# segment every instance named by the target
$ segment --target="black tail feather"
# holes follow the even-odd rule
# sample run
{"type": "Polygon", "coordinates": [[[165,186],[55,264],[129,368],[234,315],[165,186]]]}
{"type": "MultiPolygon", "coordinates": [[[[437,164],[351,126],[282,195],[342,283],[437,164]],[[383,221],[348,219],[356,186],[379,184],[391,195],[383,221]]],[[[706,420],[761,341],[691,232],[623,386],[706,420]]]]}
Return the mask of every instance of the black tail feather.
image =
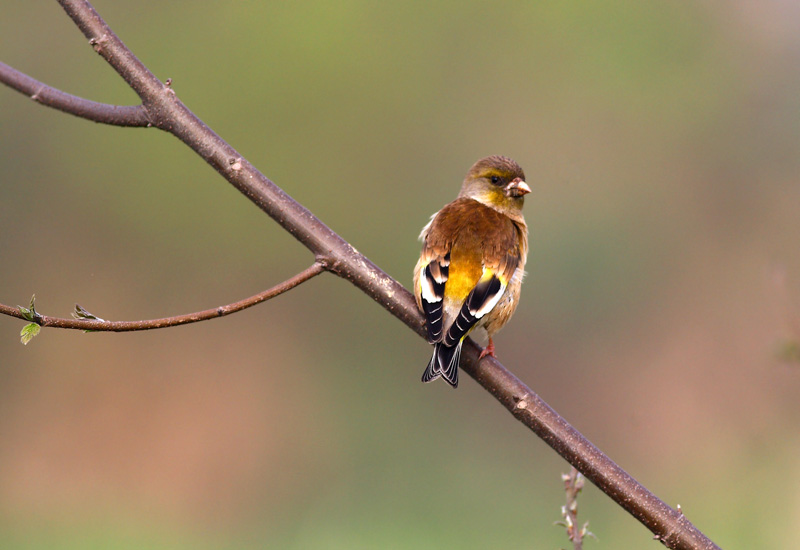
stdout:
{"type": "Polygon", "coordinates": [[[422,376],[422,382],[429,382],[441,377],[455,389],[458,384],[458,368],[461,352],[462,343],[460,340],[456,346],[446,346],[441,343],[435,344],[432,357],[422,376]]]}

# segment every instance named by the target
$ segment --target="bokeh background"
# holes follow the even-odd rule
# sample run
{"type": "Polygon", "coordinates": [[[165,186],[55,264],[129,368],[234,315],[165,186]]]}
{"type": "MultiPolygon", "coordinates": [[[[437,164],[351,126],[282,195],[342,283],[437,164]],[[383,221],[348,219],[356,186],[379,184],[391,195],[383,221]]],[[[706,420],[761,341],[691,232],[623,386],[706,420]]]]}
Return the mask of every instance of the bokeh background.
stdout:
{"type": "MultiPolygon", "coordinates": [[[[126,44],[204,120],[267,175],[385,270],[408,286],[420,246],[415,237],[430,215],[454,197],[467,167],[482,155],[502,153],[520,161],[534,190],[525,205],[532,238],[528,275],[517,317],[497,338],[498,357],[604,451],[724,548],[797,548],[791,529],[800,523],[800,369],[777,352],[785,340],[799,337],[800,252],[800,4],[787,0],[676,3],[621,0],[577,2],[115,2],[97,0],[94,5],[126,44]]],[[[308,549],[561,548],[569,545],[558,521],[563,497],[560,476],[569,466],[467,378],[458,390],[418,383],[430,349],[421,339],[346,282],[326,274],[273,301],[222,320],[148,333],[88,334],[48,329],[25,348],[19,342],[20,320],[0,317],[0,545],[4,548],[308,549]]],[[[229,303],[271,286],[309,265],[313,257],[178,141],[156,130],[113,128],[45,109],[4,86],[0,91],[0,303],[25,305],[34,292],[41,313],[67,317],[75,301],[102,318],[121,320],[169,316],[229,303]]],[[[137,98],[103,61],[56,4],[1,0],[0,59],[55,87],[99,101],[133,104],[137,98]]],[[[579,516],[599,538],[586,548],[655,548],[649,533],[590,484],[580,498],[579,516]]]]}

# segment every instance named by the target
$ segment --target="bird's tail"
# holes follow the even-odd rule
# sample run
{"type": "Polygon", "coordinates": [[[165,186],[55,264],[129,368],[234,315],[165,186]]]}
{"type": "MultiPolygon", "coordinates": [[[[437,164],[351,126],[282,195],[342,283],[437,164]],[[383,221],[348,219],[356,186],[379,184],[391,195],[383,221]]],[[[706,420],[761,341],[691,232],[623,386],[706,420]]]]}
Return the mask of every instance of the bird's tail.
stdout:
{"type": "Polygon", "coordinates": [[[461,340],[454,346],[447,346],[441,343],[436,343],[434,349],[432,357],[422,376],[422,382],[429,382],[441,377],[455,389],[458,384],[458,368],[463,340],[461,340]]]}

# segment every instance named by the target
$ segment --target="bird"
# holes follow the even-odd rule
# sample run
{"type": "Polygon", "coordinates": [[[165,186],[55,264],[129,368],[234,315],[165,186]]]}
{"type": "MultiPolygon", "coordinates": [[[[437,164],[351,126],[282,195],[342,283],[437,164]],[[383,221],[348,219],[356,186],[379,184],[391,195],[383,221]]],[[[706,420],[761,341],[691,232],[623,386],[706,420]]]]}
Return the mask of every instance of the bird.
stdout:
{"type": "Polygon", "coordinates": [[[488,344],[481,353],[480,359],[488,355],[495,356],[493,337],[510,319],[517,308],[528,250],[528,231],[522,212],[525,195],[531,192],[522,169],[515,161],[505,156],[493,155],[478,160],[467,173],[457,198],[435,213],[421,231],[422,250],[414,271],[413,285],[416,302],[424,316],[428,341],[434,345],[433,354],[422,376],[422,382],[430,382],[441,377],[455,389],[458,384],[458,367],[463,341],[474,331],[488,337],[488,344]]]}

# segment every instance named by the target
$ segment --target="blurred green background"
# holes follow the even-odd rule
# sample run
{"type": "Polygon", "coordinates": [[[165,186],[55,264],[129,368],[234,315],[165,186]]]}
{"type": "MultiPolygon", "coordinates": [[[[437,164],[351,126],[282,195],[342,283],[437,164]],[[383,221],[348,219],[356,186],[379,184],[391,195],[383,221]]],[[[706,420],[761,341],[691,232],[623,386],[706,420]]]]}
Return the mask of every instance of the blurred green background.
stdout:
{"type": "MultiPolygon", "coordinates": [[[[126,44],[204,120],[270,178],[407,287],[420,248],[415,236],[431,214],[454,197],[467,168],[483,155],[501,153],[520,161],[534,190],[525,205],[532,243],[521,307],[496,342],[500,359],[606,453],[669,504],[679,504],[696,525],[724,548],[797,548],[786,528],[800,523],[800,370],[775,356],[781,341],[798,336],[791,322],[800,312],[800,6],[791,2],[437,2],[97,2],[93,4],[126,44]]],[[[560,474],[569,466],[466,377],[459,389],[418,383],[431,348],[348,283],[325,274],[266,304],[221,320],[148,333],[94,334],[46,329],[27,348],[19,344],[20,320],[0,317],[0,546],[7,548],[304,549],[565,548],[560,474]]],[[[75,301],[102,318],[121,320],[169,316],[229,303],[267,288],[309,265],[313,257],[178,141],[158,131],[101,126],[47,109],[4,87],[0,91],[0,303],[25,305],[35,291],[40,313],[67,317],[75,301]]],[[[98,101],[132,104],[137,98],[102,60],[55,3],[0,1],[0,60],[51,85],[98,101]]],[[[580,499],[579,516],[600,539],[585,548],[655,548],[649,533],[590,484],[580,499]]]]}

